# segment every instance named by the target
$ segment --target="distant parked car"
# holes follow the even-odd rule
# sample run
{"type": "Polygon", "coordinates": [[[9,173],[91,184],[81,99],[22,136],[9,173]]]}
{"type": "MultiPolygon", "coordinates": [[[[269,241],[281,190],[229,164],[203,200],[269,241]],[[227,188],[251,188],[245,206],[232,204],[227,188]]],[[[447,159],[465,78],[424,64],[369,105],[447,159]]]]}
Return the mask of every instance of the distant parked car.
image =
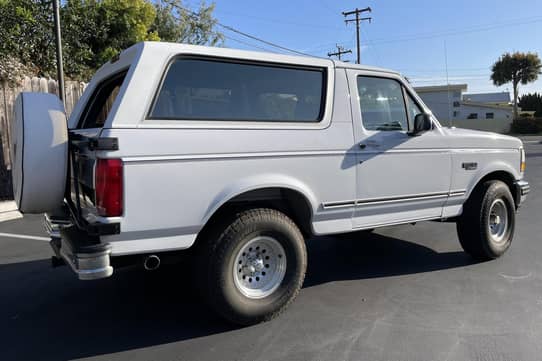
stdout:
{"type": "Polygon", "coordinates": [[[112,276],[114,265],[140,261],[147,269],[156,269],[164,255],[175,255],[194,248],[194,275],[209,304],[224,317],[239,324],[251,324],[274,318],[296,297],[303,283],[307,264],[305,241],[313,235],[328,235],[429,220],[456,221],[459,239],[465,251],[478,259],[494,259],[506,252],[513,238],[516,211],[530,189],[523,179],[525,156],[521,141],[510,136],[441,127],[405,79],[393,71],[323,59],[164,43],[140,43],[123,52],[118,60],[105,64],[95,75],[67,122],[59,99],[49,94],[24,93],[17,99],[13,146],[15,199],[23,213],[47,213],[46,220],[57,262],[62,259],[83,279],[97,279],[112,276]]]}

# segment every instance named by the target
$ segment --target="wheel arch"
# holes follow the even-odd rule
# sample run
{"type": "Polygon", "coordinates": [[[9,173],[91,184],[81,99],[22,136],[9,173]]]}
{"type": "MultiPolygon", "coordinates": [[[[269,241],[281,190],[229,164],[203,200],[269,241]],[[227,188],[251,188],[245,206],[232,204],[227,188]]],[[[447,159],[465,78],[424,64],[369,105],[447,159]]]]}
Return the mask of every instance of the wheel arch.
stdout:
{"type": "Polygon", "coordinates": [[[499,167],[491,168],[483,172],[472,182],[472,186],[469,187],[469,191],[467,195],[468,200],[474,191],[487,181],[492,180],[498,180],[504,182],[508,186],[516,204],[516,208],[518,203],[516,186],[515,181],[519,178],[516,171],[511,167],[507,166],[503,166],[499,167]]]}
{"type": "Polygon", "coordinates": [[[258,177],[231,185],[225,188],[215,196],[206,212],[201,224],[203,225],[201,233],[212,224],[223,216],[231,213],[250,208],[264,207],[276,209],[288,215],[298,226],[304,235],[309,235],[314,233],[312,225],[312,220],[317,208],[317,203],[316,198],[307,186],[299,180],[286,177],[267,177],[258,177]],[[267,179],[267,182],[262,182],[263,178],[267,179]]]}

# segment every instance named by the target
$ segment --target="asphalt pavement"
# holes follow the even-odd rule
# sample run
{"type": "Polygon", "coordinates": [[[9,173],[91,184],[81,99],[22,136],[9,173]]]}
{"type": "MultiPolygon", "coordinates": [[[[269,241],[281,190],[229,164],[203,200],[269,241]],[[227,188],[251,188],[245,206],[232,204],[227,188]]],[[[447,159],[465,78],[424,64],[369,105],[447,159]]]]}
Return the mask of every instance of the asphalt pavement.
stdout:
{"type": "Polygon", "coordinates": [[[186,267],[169,267],[153,272],[146,272],[138,268],[117,270],[111,278],[98,281],[78,281],[67,267],[50,268],[51,254],[39,216],[26,216],[22,219],[0,223],[0,360],[63,360],[85,358],[100,360],[414,360],[541,360],[542,353],[542,145],[534,141],[527,143],[527,179],[531,184],[531,194],[517,216],[516,234],[511,249],[499,260],[481,263],[473,262],[459,247],[454,224],[429,222],[383,229],[365,237],[353,236],[344,238],[324,237],[308,241],[309,265],[305,285],[298,298],[284,314],[270,322],[250,327],[240,328],[227,324],[209,310],[196,295],[186,267]],[[12,235],[26,235],[30,238],[16,238],[12,235]]]}

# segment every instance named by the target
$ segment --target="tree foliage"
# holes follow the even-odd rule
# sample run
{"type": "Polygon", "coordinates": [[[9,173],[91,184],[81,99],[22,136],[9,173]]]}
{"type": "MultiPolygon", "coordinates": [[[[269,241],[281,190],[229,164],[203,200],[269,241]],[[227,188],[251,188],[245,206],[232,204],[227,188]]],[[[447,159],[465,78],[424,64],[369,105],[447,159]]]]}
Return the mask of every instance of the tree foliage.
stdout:
{"type": "Polygon", "coordinates": [[[542,117],[542,94],[538,93],[532,93],[530,94],[525,94],[519,98],[518,104],[522,111],[535,111],[535,117],[542,117]]]}
{"type": "Polygon", "coordinates": [[[534,53],[524,53],[516,52],[512,54],[508,53],[503,54],[493,66],[492,71],[491,79],[496,86],[500,86],[512,82],[514,94],[514,115],[517,119],[518,112],[517,108],[518,100],[518,87],[520,83],[524,85],[537,80],[542,68],[542,64],[538,55],[534,53]]]}
{"type": "MultiPolygon", "coordinates": [[[[214,5],[201,3],[196,16],[184,9],[181,0],[161,1],[156,2],[149,0],[67,0],[62,2],[61,15],[65,72],[68,77],[83,80],[88,80],[96,69],[126,48],[140,41],[166,41],[216,45],[222,41],[222,35],[214,29],[217,21],[213,18],[214,5]]],[[[56,77],[55,43],[53,30],[52,7],[50,0],[0,0],[0,69],[16,62],[36,70],[37,75],[56,77]]]]}
{"type": "MultiPolygon", "coordinates": [[[[49,2],[45,1],[15,0],[2,0],[0,3],[0,61],[1,65],[4,69],[13,68],[13,64],[20,63],[19,67],[28,67],[35,68],[37,73],[45,73],[55,66],[53,39],[52,13],[49,2]]],[[[11,81],[14,77],[8,73],[4,76],[11,81]]]]}
{"type": "Polygon", "coordinates": [[[124,49],[140,41],[151,41],[160,40],[158,34],[150,30],[156,15],[154,7],[150,2],[143,0],[68,0],[62,8],[61,14],[63,38],[66,56],[66,72],[69,76],[76,77],[88,78],[94,70],[115,56],[124,49]]]}
{"type": "Polygon", "coordinates": [[[224,37],[221,33],[214,30],[216,26],[217,22],[212,16],[215,4],[207,5],[204,2],[200,3],[199,10],[192,12],[187,10],[183,5],[182,0],[166,0],[157,2],[156,6],[156,17],[152,28],[159,36],[162,41],[185,43],[200,45],[217,45],[222,43],[224,37]]]}

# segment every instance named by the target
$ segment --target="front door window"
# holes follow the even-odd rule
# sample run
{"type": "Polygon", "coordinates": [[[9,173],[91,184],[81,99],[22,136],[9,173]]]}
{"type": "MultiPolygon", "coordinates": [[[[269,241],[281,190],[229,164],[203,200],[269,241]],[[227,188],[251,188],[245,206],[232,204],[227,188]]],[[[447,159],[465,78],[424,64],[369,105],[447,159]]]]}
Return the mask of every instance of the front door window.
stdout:
{"type": "Polygon", "coordinates": [[[363,76],[357,78],[358,91],[363,125],[366,130],[379,131],[408,131],[408,118],[403,93],[402,85],[395,80],[391,79],[363,76]]]}

